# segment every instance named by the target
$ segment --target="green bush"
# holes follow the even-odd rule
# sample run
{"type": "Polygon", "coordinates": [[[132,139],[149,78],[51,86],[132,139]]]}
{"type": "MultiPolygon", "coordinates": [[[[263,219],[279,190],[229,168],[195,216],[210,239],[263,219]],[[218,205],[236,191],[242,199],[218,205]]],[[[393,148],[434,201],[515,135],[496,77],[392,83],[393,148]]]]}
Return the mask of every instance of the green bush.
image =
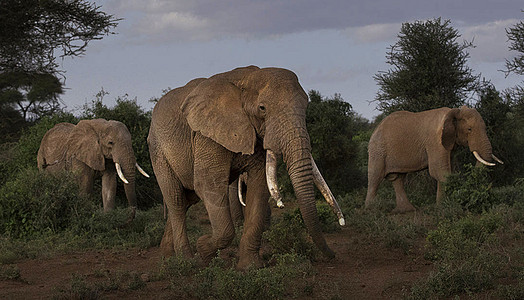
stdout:
{"type": "Polygon", "coordinates": [[[310,239],[298,208],[292,212],[284,212],[281,219],[274,221],[269,230],[268,230],[263,233],[263,238],[268,241],[268,242],[271,247],[273,254],[298,254],[313,259],[317,256],[317,251],[310,239]]]}
{"type": "Polygon", "coordinates": [[[461,260],[472,256],[476,256],[485,244],[492,242],[497,238],[495,232],[504,225],[503,218],[500,214],[494,213],[488,213],[478,217],[471,214],[454,222],[447,220],[442,221],[435,230],[429,231],[426,239],[428,251],[426,257],[433,260],[461,260]]]}
{"type": "Polygon", "coordinates": [[[53,175],[39,172],[33,169],[29,169],[19,173],[14,180],[7,182],[0,190],[0,217],[3,221],[0,225],[0,232],[13,237],[27,237],[38,233],[42,234],[48,232],[56,233],[69,227],[79,218],[84,218],[92,213],[96,207],[91,199],[79,195],[78,186],[72,174],[64,172],[53,175]]]}
{"type": "Polygon", "coordinates": [[[476,213],[480,213],[487,210],[497,203],[497,199],[493,196],[491,186],[492,188],[488,172],[490,170],[482,166],[478,167],[475,167],[470,164],[464,165],[464,170],[458,173],[451,174],[448,176],[444,186],[446,197],[445,201],[450,201],[456,203],[458,203],[467,210],[476,213]]]}
{"type": "Polygon", "coordinates": [[[202,270],[196,274],[194,292],[196,297],[200,299],[280,299],[287,295],[301,295],[306,288],[299,290],[295,290],[299,285],[291,284],[296,278],[311,275],[313,270],[310,262],[306,259],[295,254],[288,254],[275,256],[277,262],[275,266],[261,269],[251,269],[245,272],[238,272],[232,269],[224,268],[223,263],[219,258],[214,259],[210,266],[202,270]]]}
{"type": "Polygon", "coordinates": [[[469,256],[466,260],[448,261],[440,262],[436,265],[437,271],[430,274],[430,276],[413,285],[409,298],[414,299],[424,299],[449,298],[454,295],[478,293],[479,292],[491,289],[495,286],[495,280],[501,276],[501,271],[505,261],[499,256],[486,251],[483,251],[475,256],[469,256]]]}
{"type": "Polygon", "coordinates": [[[504,275],[504,269],[509,259],[493,250],[501,244],[501,240],[497,234],[505,224],[505,217],[502,211],[493,210],[480,216],[470,214],[463,218],[453,221],[446,219],[441,222],[436,229],[429,232],[427,236],[426,252],[425,257],[435,261],[436,270],[429,277],[417,283],[412,287],[410,298],[416,299],[429,298],[447,298],[454,295],[477,293],[494,287],[497,279],[504,275]]]}

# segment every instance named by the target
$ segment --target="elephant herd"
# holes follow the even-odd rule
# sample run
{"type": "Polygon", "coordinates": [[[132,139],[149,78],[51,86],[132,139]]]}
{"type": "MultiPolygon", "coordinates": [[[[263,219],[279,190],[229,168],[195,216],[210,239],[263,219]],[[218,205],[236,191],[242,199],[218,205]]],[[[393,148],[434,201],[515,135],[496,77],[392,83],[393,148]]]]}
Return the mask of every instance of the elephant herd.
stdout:
{"type": "MultiPolygon", "coordinates": [[[[294,73],[285,69],[248,66],[215,75],[209,78],[199,78],[169,92],[158,101],[153,110],[149,134],[147,140],[153,169],[167,207],[168,216],[160,248],[164,255],[180,254],[186,257],[193,257],[186,230],[186,213],[190,206],[201,200],[207,210],[212,230],[211,234],[202,236],[197,240],[196,249],[204,262],[209,262],[219,250],[229,246],[235,235],[235,213],[232,208],[239,197],[243,205],[244,225],[238,253],[237,269],[245,269],[251,265],[260,267],[264,264],[259,256],[262,233],[267,223],[270,211],[268,199],[272,198],[281,205],[281,198],[276,182],[276,161],[280,156],[286,165],[304,222],[315,245],[329,258],[335,255],[323,237],[315,204],[314,185],[320,190],[338,218],[341,225],[345,222],[342,212],[312,158],[310,141],[306,126],[306,112],[308,97],[294,73]]],[[[493,155],[482,118],[475,109],[464,107],[455,109],[443,108],[418,113],[396,112],[385,118],[375,130],[369,142],[368,191],[365,202],[366,208],[372,203],[379,184],[385,179],[391,180],[396,191],[397,213],[415,210],[407,198],[403,186],[403,181],[407,173],[428,168],[430,175],[438,181],[437,202],[442,196],[441,184],[450,172],[450,152],[456,144],[468,147],[481,162],[493,166],[493,161],[502,162],[493,155]]],[[[53,171],[66,169],[77,172],[82,193],[92,193],[94,177],[102,175],[102,198],[105,211],[114,208],[117,176],[124,182],[125,191],[130,207],[136,208],[135,179],[135,168],[145,176],[149,177],[136,162],[131,145],[131,136],[125,125],[119,122],[98,119],[80,121],[77,125],[60,123],[47,132],[42,140],[37,159],[39,170],[53,171]]]]}

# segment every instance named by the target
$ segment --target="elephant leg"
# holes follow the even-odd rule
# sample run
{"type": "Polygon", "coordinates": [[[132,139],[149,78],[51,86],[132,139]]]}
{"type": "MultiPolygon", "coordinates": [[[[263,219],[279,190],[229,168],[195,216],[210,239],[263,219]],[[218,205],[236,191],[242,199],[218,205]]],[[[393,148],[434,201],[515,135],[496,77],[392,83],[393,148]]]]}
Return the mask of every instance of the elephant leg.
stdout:
{"type": "Polygon", "coordinates": [[[84,163],[76,159],[72,159],[71,164],[71,170],[76,177],[78,182],[80,194],[85,195],[91,195],[93,192],[94,181],[95,171],[89,167],[84,163]]]}
{"type": "Polygon", "coordinates": [[[183,188],[181,184],[172,171],[169,165],[163,160],[157,161],[153,165],[154,171],[157,176],[158,183],[168,210],[168,217],[160,247],[163,255],[168,256],[174,254],[180,254],[187,258],[193,257],[193,253],[189,244],[187,233],[186,221],[187,203],[183,188]]]}
{"type": "Polygon", "coordinates": [[[404,183],[406,176],[406,174],[397,174],[397,175],[392,181],[393,186],[396,194],[396,207],[393,211],[393,213],[404,213],[412,211],[415,211],[415,207],[410,203],[407,197],[406,193],[404,189],[404,183]]]}
{"type": "Polygon", "coordinates": [[[201,236],[197,241],[197,250],[204,262],[208,263],[217,255],[217,250],[226,248],[232,241],[235,235],[235,230],[230,211],[228,195],[229,179],[233,154],[222,146],[209,139],[197,134],[194,139],[194,185],[195,191],[204,204],[208,214],[212,229],[212,234],[201,236]]]}
{"type": "MultiPolygon", "coordinates": [[[[368,186],[367,193],[365,201],[365,208],[369,208],[371,206],[375,199],[379,185],[383,181],[384,177],[384,175],[383,166],[374,166],[370,165],[368,169],[368,186]]],[[[370,157],[370,161],[371,163],[371,159],[370,157]]],[[[379,162],[374,162],[377,163],[379,162]]]]}
{"type": "Polygon", "coordinates": [[[115,170],[108,169],[103,173],[102,180],[102,194],[104,213],[115,208],[116,191],[117,185],[116,174],[115,170]]]}
{"type": "Polygon", "coordinates": [[[263,167],[250,170],[248,176],[244,227],[243,232],[239,247],[239,261],[237,265],[237,269],[244,270],[251,266],[262,267],[263,263],[259,256],[262,234],[264,229],[268,226],[270,214],[270,209],[268,201],[270,194],[266,182],[265,169],[263,167]]]}

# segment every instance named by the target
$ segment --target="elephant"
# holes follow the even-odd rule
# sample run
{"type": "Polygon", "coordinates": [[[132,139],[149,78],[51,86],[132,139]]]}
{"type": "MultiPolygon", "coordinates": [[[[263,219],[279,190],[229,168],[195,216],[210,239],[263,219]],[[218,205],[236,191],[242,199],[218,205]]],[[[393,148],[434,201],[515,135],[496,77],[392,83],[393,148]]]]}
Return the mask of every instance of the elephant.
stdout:
{"type": "Polygon", "coordinates": [[[369,208],[375,198],[379,184],[386,178],[392,182],[396,195],[396,206],[393,212],[398,213],[403,213],[416,210],[408,200],[404,188],[404,181],[407,173],[428,169],[430,176],[437,180],[437,193],[436,200],[438,204],[443,196],[443,190],[442,183],[446,181],[446,176],[451,173],[451,151],[457,145],[468,147],[480,163],[490,166],[494,166],[493,160],[502,163],[492,152],[492,147],[486,133],[486,126],[480,114],[473,108],[463,106],[459,108],[450,108],[444,107],[415,113],[406,111],[395,112],[386,117],[373,132],[369,142],[368,151],[368,188],[364,206],[369,208]]]}
{"type": "Polygon", "coordinates": [[[336,212],[340,223],[344,223],[343,215],[325,182],[316,176],[321,176],[312,159],[310,142],[305,120],[308,97],[300,85],[297,76],[291,71],[279,68],[261,68],[254,66],[246,66],[205,78],[194,79],[183,86],[170,91],[157,102],[153,110],[148,142],[153,169],[168,209],[168,218],[160,247],[163,255],[169,256],[174,253],[188,257],[193,257],[186,230],[186,211],[195,202],[202,200],[208,213],[213,233],[199,237],[195,248],[205,264],[216,255],[218,250],[227,247],[235,236],[234,224],[229,205],[229,185],[245,172],[245,200],[243,233],[239,245],[237,269],[245,269],[250,266],[262,267],[263,263],[259,256],[261,237],[267,218],[269,196],[277,200],[281,199],[276,183],[276,160],[281,154],[286,164],[306,227],[316,246],[328,257],[334,257],[334,253],[328,246],[321,231],[314,198],[314,183],[324,185],[321,190],[328,191],[328,202],[336,212]]]}
{"type": "Polygon", "coordinates": [[[105,212],[114,209],[117,184],[116,175],[124,182],[124,188],[129,205],[132,211],[130,221],[134,218],[137,203],[135,189],[135,166],[144,176],[150,177],[137,163],[133,152],[131,135],[126,126],[119,121],[99,119],[82,120],[76,125],[69,123],[59,123],[49,130],[43,137],[37,156],[37,162],[39,170],[53,173],[62,170],[72,171],[76,174],[81,194],[92,194],[95,176],[102,176],[102,190],[103,208],[105,212]]]}

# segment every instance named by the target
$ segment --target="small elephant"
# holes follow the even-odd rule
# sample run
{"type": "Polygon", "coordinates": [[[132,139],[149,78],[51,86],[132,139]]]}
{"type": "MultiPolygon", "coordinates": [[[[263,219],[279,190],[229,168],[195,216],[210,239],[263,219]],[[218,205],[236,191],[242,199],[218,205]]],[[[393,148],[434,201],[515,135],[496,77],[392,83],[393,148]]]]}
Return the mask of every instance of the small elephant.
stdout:
{"type": "MultiPolygon", "coordinates": [[[[327,245],[322,233],[316,209],[313,183],[324,184],[322,191],[329,191],[314,164],[311,154],[311,147],[305,119],[308,98],[293,71],[277,68],[261,68],[250,66],[236,69],[207,78],[196,79],[164,95],[154,107],[148,141],[153,168],[162,192],[163,198],[168,208],[168,218],[161,245],[163,255],[181,254],[189,258],[193,256],[186,230],[186,211],[192,204],[201,199],[206,207],[212,228],[212,234],[200,237],[197,242],[197,251],[206,263],[216,255],[217,250],[227,247],[235,236],[234,222],[231,215],[228,194],[229,186],[243,173],[247,173],[243,233],[239,247],[238,269],[244,269],[251,265],[263,266],[259,254],[262,233],[267,216],[269,195],[278,200],[280,196],[276,184],[276,160],[278,155],[283,155],[306,226],[317,247],[328,257],[333,257],[334,253],[327,245]]],[[[333,197],[328,199],[336,211],[342,224],[344,219],[333,197]]]]}
{"type": "Polygon", "coordinates": [[[374,131],[370,139],[368,149],[369,158],[368,163],[368,189],[364,207],[369,207],[376,195],[379,184],[386,178],[392,182],[396,195],[396,207],[393,212],[403,213],[416,210],[408,200],[404,188],[404,180],[407,173],[414,172],[428,168],[430,176],[437,180],[438,184],[436,200],[438,204],[443,196],[442,183],[446,180],[446,176],[451,173],[450,153],[456,144],[467,147],[481,163],[490,166],[494,166],[493,160],[503,163],[493,155],[491,145],[486,133],[486,126],[481,116],[474,108],[463,107],[450,109],[445,107],[416,113],[405,111],[395,112],[385,118],[374,131]]]}
{"type": "Polygon", "coordinates": [[[92,194],[95,175],[102,175],[102,195],[104,212],[114,208],[117,184],[116,179],[117,174],[124,183],[124,188],[129,205],[132,209],[132,220],[136,207],[135,178],[135,166],[144,176],[150,177],[136,162],[132,146],[131,135],[125,125],[119,121],[100,119],[82,120],[76,125],[69,123],[60,123],[56,125],[45,134],[41,142],[37,157],[38,168],[42,171],[56,172],[60,170],[70,170],[77,174],[81,193],[92,194]]]}

